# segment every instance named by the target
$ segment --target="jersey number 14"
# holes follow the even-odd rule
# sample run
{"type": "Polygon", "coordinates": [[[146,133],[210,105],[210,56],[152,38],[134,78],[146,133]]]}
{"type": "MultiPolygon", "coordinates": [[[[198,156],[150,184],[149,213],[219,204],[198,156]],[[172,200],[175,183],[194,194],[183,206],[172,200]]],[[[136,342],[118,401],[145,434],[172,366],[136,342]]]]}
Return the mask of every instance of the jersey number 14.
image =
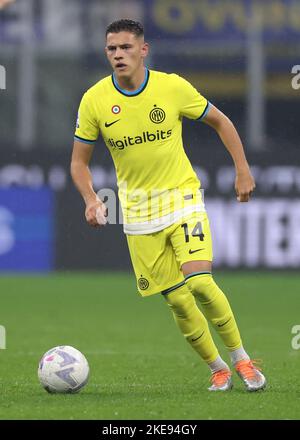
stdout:
{"type": "MultiPolygon", "coordinates": [[[[200,221],[198,221],[194,227],[191,233],[191,234],[193,237],[197,237],[198,236],[200,241],[203,241],[204,239],[204,235],[202,230],[202,226],[200,221]]],[[[185,223],[180,226],[183,228],[184,228],[185,240],[187,242],[189,242],[189,232],[188,225],[189,224],[185,223]]]]}

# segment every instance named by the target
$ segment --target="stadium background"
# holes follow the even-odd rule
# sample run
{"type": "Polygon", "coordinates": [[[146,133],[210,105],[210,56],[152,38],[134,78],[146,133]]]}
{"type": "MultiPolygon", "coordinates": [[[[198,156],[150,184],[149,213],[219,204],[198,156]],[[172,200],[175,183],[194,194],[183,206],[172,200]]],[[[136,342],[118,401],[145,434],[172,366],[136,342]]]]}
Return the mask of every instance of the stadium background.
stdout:
{"type": "MultiPolygon", "coordinates": [[[[13,5],[1,13],[1,64],[6,68],[6,90],[1,90],[1,151],[0,174],[1,199],[0,224],[1,237],[0,254],[0,268],[16,270],[130,268],[130,263],[121,225],[113,225],[102,231],[90,231],[84,220],[82,203],[70,180],[69,166],[76,113],[82,94],[88,87],[110,71],[102,51],[105,26],[118,16],[129,16],[143,20],[151,50],[148,66],[154,69],[178,72],[189,80],[207,97],[234,121],[242,137],[257,184],[255,195],[250,205],[236,205],[233,188],[234,170],[231,159],[210,128],[187,121],[183,124],[186,150],[202,181],[213,231],[216,266],[260,268],[297,268],[300,263],[300,206],[298,201],[300,186],[298,105],[300,91],[292,88],[292,67],[298,63],[300,30],[300,5],[294,1],[273,1],[259,2],[235,1],[217,2],[175,1],[116,2],[43,0],[13,5]],[[253,4],[261,15],[261,33],[251,29],[260,26],[256,22],[248,24],[253,4]],[[38,212],[32,194],[40,199],[50,198],[48,212],[38,212]],[[25,201],[17,210],[6,202],[7,198],[18,201],[19,196],[25,201]],[[36,242],[43,251],[42,263],[40,253],[32,254],[36,242]],[[48,187],[48,196],[38,190],[48,187]],[[18,193],[15,188],[22,188],[23,193],[18,193]]],[[[103,142],[99,140],[93,162],[95,189],[116,188],[113,166],[103,142]]]]}
{"type": "MultiPolygon", "coordinates": [[[[6,327],[9,340],[11,322],[17,322],[10,308],[19,291],[52,294],[46,280],[53,279],[60,285],[62,278],[56,272],[68,280],[82,280],[82,289],[91,282],[87,271],[98,271],[100,290],[103,275],[105,289],[120,290],[121,279],[135,301],[135,285],[121,224],[112,225],[100,230],[90,229],[84,220],[84,206],[70,179],[69,167],[77,109],[83,92],[100,78],[111,72],[103,52],[105,27],[112,21],[121,17],[139,19],[144,23],[147,41],[152,45],[147,64],[149,68],[178,73],[188,79],[213,103],[232,119],[241,135],[257,186],[250,204],[237,204],[234,192],[234,168],[230,157],[214,132],[204,124],[184,121],[184,146],[205,188],[205,199],[213,234],[215,265],[226,280],[235,280],[246,290],[262,272],[262,292],[257,284],[251,300],[267,304],[277,287],[279,294],[287,289],[290,273],[282,270],[293,269],[291,293],[298,301],[299,279],[296,274],[300,266],[300,198],[299,107],[300,81],[297,77],[300,51],[300,5],[298,0],[267,0],[263,2],[247,0],[167,0],[122,1],[74,0],[29,0],[15,3],[0,12],[0,249],[1,293],[4,306],[0,322],[6,327]]],[[[117,192],[112,162],[103,143],[100,139],[91,164],[95,189],[109,188],[117,192]]],[[[297,315],[286,309],[284,326],[275,330],[284,336],[283,351],[291,352],[291,327],[297,323],[297,315]]],[[[40,350],[51,348],[45,344],[59,345],[56,335],[50,331],[51,337],[40,342],[40,350]]],[[[104,294],[101,305],[109,309],[110,299],[104,294]]],[[[84,343],[74,337],[74,345],[84,349],[84,343]]],[[[45,307],[55,308],[45,294],[45,307]]]]}

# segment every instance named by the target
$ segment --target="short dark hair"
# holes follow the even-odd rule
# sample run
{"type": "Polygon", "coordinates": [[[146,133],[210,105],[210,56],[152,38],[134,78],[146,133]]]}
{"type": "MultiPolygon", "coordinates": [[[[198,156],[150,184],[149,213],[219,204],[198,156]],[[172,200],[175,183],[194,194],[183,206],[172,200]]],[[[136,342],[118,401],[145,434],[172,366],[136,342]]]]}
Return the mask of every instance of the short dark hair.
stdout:
{"type": "Polygon", "coordinates": [[[144,30],[142,24],[137,21],[132,20],[128,19],[122,19],[113,22],[109,25],[108,26],[106,30],[106,36],[110,33],[118,33],[122,31],[125,31],[130,32],[139,37],[144,35],[144,30]]]}

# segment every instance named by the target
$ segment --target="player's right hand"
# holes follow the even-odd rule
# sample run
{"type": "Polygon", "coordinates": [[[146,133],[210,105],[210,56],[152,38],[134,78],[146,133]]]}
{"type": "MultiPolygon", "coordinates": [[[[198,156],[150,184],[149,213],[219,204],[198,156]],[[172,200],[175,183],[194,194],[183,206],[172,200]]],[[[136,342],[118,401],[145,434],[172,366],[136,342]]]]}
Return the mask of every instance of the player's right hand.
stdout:
{"type": "Polygon", "coordinates": [[[87,204],[85,212],[85,216],[88,223],[90,226],[98,228],[96,227],[104,226],[107,222],[107,208],[103,202],[99,200],[98,200],[87,204]]]}

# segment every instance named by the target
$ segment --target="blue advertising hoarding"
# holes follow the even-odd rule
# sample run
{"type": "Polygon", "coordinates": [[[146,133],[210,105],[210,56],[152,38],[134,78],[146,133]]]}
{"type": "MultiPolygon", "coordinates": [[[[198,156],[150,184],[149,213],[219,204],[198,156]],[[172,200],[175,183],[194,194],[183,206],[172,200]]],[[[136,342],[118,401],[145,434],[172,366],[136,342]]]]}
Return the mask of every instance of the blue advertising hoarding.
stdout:
{"type": "MultiPolygon", "coordinates": [[[[225,40],[245,41],[250,17],[257,13],[262,17],[263,36],[268,40],[300,41],[300,0],[140,0],[131,0],[133,6],[140,10],[146,29],[147,37],[151,39],[168,39],[173,38],[194,39],[206,42],[225,40]]],[[[102,23],[108,24],[111,18],[113,2],[101,2],[97,0],[57,0],[52,2],[48,0],[41,0],[33,2],[32,17],[32,23],[30,27],[30,37],[37,45],[50,44],[52,48],[59,48],[70,45],[75,48],[82,44],[82,39],[88,29],[89,39],[94,38],[96,42],[105,30],[102,23]],[[69,25],[70,19],[72,23],[71,31],[69,25]],[[59,10],[59,19],[56,18],[59,10]]],[[[27,28],[21,25],[24,19],[24,9],[18,1],[0,13],[0,42],[19,44],[24,37],[24,32],[27,28]]]]}
{"type": "Polygon", "coordinates": [[[14,188],[0,190],[0,271],[48,271],[53,269],[54,259],[54,227],[53,223],[54,207],[54,199],[52,190],[45,188],[36,189],[14,188]]]}
{"type": "Polygon", "coordinates": [[[149,39],[191,39],[206,43],[216,41],[245,41],[249,28],[249,24],[254,16],[257,27],[261,22],[262,35],[266,41],[279,40],[300,41],[300,0],[183,0],[145,0],[146,32],[149,39]]]}

